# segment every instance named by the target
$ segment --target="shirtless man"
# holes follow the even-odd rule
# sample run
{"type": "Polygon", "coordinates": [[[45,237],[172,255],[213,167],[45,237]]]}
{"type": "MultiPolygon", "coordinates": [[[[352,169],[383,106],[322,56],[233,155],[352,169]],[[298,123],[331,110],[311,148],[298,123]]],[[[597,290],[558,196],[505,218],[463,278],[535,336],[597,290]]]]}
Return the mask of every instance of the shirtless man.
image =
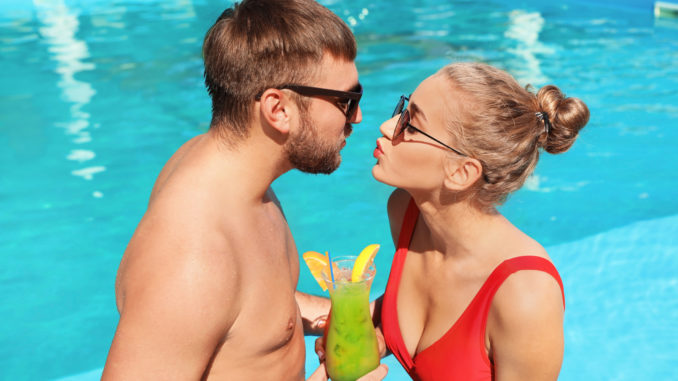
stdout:
{"type": "MultiPolygon", "coordinates": [[[[341,164],[340,152],[354,124],[363,118],[358,103],[362,92],[355,63],[356,49],[353,34],[337,16],[312,0],[246,0],[225,11],[206,35],[203,48],[206,86],[212,99],[213,116],[209,131],[186,142],[168,161],[154,185],[147,210],[123,255],[116,282],[117,306],[121,316],[102,376],[103,380],[303,380],[305,361],[304,325],[327,310],[302,307],[301,311],[311,311],[313,316],[302,316],[295,295],[299,271],[299,254],[271,184],[277,177],[294,168],[311,173],[331,173],[341,164]]],[[[382,379],[387,371],[381,366],[365,379],[382,379]]],[[[327,379],[322,365],[311,377],[327,379]]],[[[306,295],[301,295],[299,304],[314,301],[306,295]]]]}

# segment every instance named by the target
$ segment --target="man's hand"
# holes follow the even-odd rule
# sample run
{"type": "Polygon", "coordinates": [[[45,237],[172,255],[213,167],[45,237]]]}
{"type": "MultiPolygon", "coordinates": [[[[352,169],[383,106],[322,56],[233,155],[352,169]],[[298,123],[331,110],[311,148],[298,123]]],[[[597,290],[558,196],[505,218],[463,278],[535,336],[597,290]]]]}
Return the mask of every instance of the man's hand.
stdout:
{"type": "Polygon", "coordinates": [[[325,328],[327,323],[328,315],[322,315],[310,322],[309,326],[310,330],[322,332],[325,328]]]}
{"type": "Polygon", "coordinates": [[[383,380],[386,376],[388,372],[388,366],[385,364],[380,364],[377,368],[363,376],[358,379],[357,381],[378,381],[383,380]]]}
{"type": "MultiPolygon", "coordinates": [[[[388,368],[386,364],[380,364],[377,368],[361,377],[356,381],[379,381],[383,380],[387,376],[388,368]]],[[[314,372],[306,381],[328,381],[328,376],[326,370],[325,364],[321,363],[320,365],[314,372]]]]}
{"type": "Polygon", "coordinates": [[[330,299],[308,294],[298,291],[296,291],[295,295],[301,314],[304,331],[304,335],[322,335],[326,319],[330,309],[330,299]]]}

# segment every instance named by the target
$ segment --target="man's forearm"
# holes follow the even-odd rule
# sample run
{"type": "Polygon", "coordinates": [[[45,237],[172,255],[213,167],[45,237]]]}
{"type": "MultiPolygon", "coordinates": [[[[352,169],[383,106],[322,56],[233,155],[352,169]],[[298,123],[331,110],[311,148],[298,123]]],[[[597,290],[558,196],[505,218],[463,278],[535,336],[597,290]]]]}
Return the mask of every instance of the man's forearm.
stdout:
{"type": "Polygon", "coordinates": [[[303,325],[305,335],[313,335],[318,336],[323,334],[324,326],[331,304],[328,298],[307,294],[296,290],[296,298],[301,314],[303,325]]]}

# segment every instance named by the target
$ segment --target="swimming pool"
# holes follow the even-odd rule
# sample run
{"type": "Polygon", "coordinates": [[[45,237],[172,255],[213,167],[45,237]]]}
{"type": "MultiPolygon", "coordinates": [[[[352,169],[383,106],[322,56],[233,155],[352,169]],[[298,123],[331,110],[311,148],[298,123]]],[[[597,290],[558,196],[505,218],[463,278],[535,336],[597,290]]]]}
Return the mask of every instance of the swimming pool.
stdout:
{"type": "MultiPolygon", "coordinates": [[[[311,250],[353,251],[370,243],[383,244],[376,263],[379,272],[372,288],[375,295],[384,289],[392,251],[385,212],[385,200],[392,189],[371,179],[372,153],[379,123],[388,116],[399,94],[411,92],[418,82],[449,61],[479,60],[507,69],[522,82],[539,86],[553,82],[569,94],[587,101],[592,119],[571,151],[556,158],[544,154],[533,178],[501,209],[511,220],[546,246],[563,277],[566,289],[566,350],[561,380],[675,380],[678,309],[678,211],[675,145],[678,141],[678,22],[654,20],[648,1],[625,0],[622,6],[592,5],[572,0],[549,4],[534,0],[512,2],[436,1],[350,1],[321,1],[350,24],[359,40],[358,66],[365,91],[363,104],[364,119],[347,143],[341,168],[332,176],[313,176],[291,171],[274,184],[301,252],[311,250]]],[[[0,378],[13,380],[98,379],[117,323],[113,291],[115,273],[123,250],[143,213],[153,181],[167,158],[187,139],[207,129],[210,103],[202,83],[201,41],[207,27],[222,12],[222,1],[172,0],[165,1],[5,0],[0,6],[0,268],[0,378]]],[[[299,288],[311,292],[320,291],[302,266],[299,288]]],[[[405,379],[391,358],[390,380],[405,379]]],[[[315,365],[314,354],[308,354],[308,369],[315,365]]]]}

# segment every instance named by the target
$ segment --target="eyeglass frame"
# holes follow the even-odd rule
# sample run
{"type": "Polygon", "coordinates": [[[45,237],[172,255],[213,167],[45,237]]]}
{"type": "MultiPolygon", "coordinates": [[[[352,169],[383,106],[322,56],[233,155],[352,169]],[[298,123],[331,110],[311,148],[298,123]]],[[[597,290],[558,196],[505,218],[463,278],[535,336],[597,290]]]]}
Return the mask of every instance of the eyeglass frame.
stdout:
{"type": "MultiPolygon", "coordinates": [[[[276,88],[280,90],[284,89],[288,89],[304,96],[325,96],[337,98],[348,101],[345,112],[343,109],[338,103],[334,103],[344,114],[349,122],[352,120],[359,107],[359,103],[363,93],[363,86],[359,83],[352,88],[358,91],[345,91],[300,85],[292,84],[286,84],[276,88]]],[[[259,101],[263,93],[263,91],[256,95],[255,99],[259,101]]]]}
{"type": "MultiPolygon", "coordinates": [[[[409,101],[410,97],[407,97],[402,94],[392,114],[392,118],[399,114],[401,114],[395,126],[391,141],[395,144],[398,137],[404,133],[405,129],[409,127],[443,146],[443,147],[448,149],[463,157],[470,157],[470,156],[456,149],[451,147],[445,143],[409,123],[411,116],[408,108],[403,110],[405,101],[409,101]],[[404,122],[405,115],[407,112],[407,122],[404,122]]],[[[486,173],[483,171],[482,175],[485,182],[490,183],[486,173]]]]}
{"type": "Polygon", "coordinates": [[[460,155],[465,157],[469,157],[469,155],[465,154],[460,151],[456,149],[451,147],[445,143],[409,123],[411,116],[409,110],[405,108],[403,111],[405,101],[409,101],[409,97],[402,95],[401,96],[392,114],[392,118],[398,114],[401,114],[396,124],[392,137],[392,141],[395,142],[398,137],[403,134],[407,127],[411,128],[438,143],[444,147],[460,155]],[[407,112],[407,120],[405,123],[404,119],[407,112]]]}

